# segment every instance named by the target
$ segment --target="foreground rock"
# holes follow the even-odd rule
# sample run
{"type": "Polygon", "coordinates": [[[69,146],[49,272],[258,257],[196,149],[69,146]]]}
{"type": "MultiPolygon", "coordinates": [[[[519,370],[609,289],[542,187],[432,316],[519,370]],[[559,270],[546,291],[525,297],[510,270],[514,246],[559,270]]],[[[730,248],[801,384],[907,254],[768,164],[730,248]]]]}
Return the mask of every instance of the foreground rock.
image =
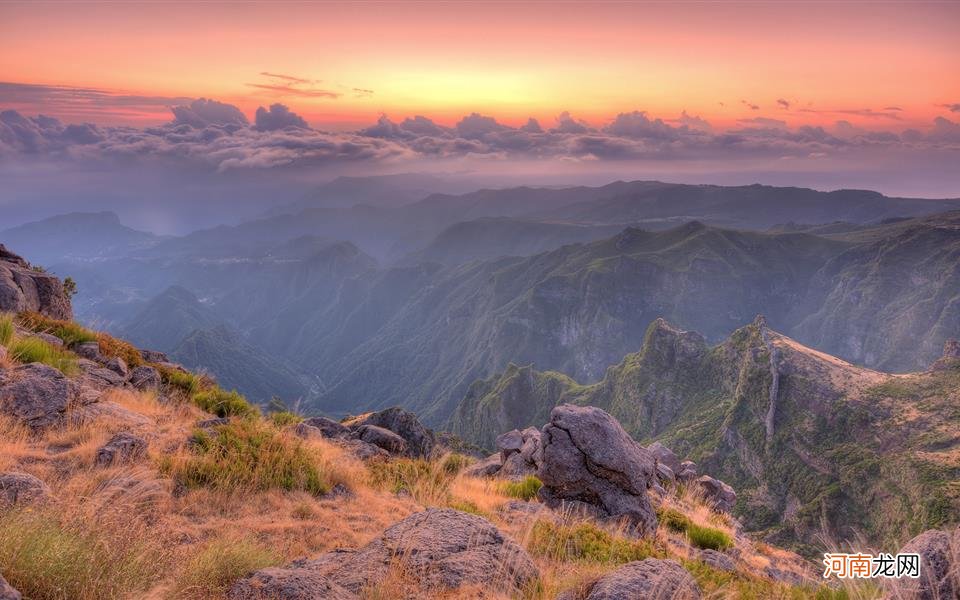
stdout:
{"type": "Polygon", "coordinates": [[[631,562],[600,578],[589,587],[585,594],[566,593],[557,600],[625,600],[629,599],[658,600],[695,600],[702,597],[700,589],[693,578],[680,564],[672,560],[646,559],[642,561],[631,562]]]}
{"type": "Polygon", "coordinates": [[[113,436],[105,445],[98,449],[95,460],[97,466],[104,467],[116,464],[135,461],[145,455],[147,448],[147,440],[128,432],[122,432],[113,436]]]}
{"type": "Polygon", "coordinates": [[[12,312],[33,311],[52,318],[68,320],[72,319],[72,309],[69,297],[65,292],[62,282],[56,277],[35,269],[23,258],[9,251],[0,243],[0,312],[12,312]]]}
{"type": "Polygon", "coordinates": [[[0,574],[0,600],[22,600],[22,596],[19,591],[10,586],[6,580],[0,574]]]}
{"type": "Polygon", "coordinates": [[[705,500],[712,505],[715,510],[722,512],[731,513],[736,503],[737,496],[732,487],[725,483],[710,476],[705,475],[698,478],[696,481],[699,487],[703,492],[705,500]]]}
{"type": "Polygon", "coordinates": [[[17,472],[0,473],[0,508],[23,504],[40,502],[50,497],[51,492],[49,487],[41,480],[31,475],[17,472]]]}
{"type": "Polygon", "coordinates": [[[929,530],[913,538],[898,552],[902,554],[919,554],[921,559],[920,578],[894,580],[894,598],[908,598],[912,600],[937,600],[960,598],[960,528],[956,528],[952,533],[938,530],[929,530]]]}
{"type": "Polygon", "coordinates": [[[162,381],[160,373],[155,368],[144,365],[135,368],[130,372],[129,379],[129,383],[135,388],[142,391],[153,389],[158,389],[161,385],[162,381]]]}
{"type": "Polygon", "coordinates": [[[542,501],[553,508],[569,505],[587,510],[599,517],[626,521],[637,535],[650,535],[657,529],[657,519],[646,492],[654,484],[656,461],[647,450],[631,439],[615,419],[600,408],[562,405],[553,409],[549,423],[542,430],[542,464],[537,475],[544,484],[539,493],[542,501]]]}
{"type": "Polygon", "coordinates": [[[387,429],[373,425],[361,425],[355,430],[354,435],[359,440],[376,446],[383,449],[391,454],[398,455],[404,455],[408,454],[408,446],[405,440],[395,433],[387,429]]]}
{"type": "Polygon", "coordinates": [[[365,425],[371,425],[388,430],[403,438],[407,445],[406,455],[415,458],[429,458],[432,454],[437,441],[433,432],[420,423],[415,414],[398,407],[393,407],[385,410],[361,415],[343,424],[354,431],[365,425]]]}
{"type": "Polygon", "coordinates": [[[302,600],[318,598],[355,598],[363,589],[384,579],[392,567],[398,568],[427,593],[431,590],[454,590],[466,585],[477,585],[485,588],[509,590],[523,587],[539,578],[539,572],[527,552],[485,519],[450,509],[429,509],[413,515],[389,527],[378,538],[359,550],[339,550],[325,554],[313,560],[297,561],[285,569],[263,569],[236,583],[229,593],[230,600],[302,600]]]}
{"type": "Polygon", "coordinates": [[[68,379],[57,369],[38,363],[31,363],[12,370],[6,378],[6,384],[0,379],[0,412],[11,416],[35,431],[42,430],[61,424],[68,407],[78,392],[68,379]]]}

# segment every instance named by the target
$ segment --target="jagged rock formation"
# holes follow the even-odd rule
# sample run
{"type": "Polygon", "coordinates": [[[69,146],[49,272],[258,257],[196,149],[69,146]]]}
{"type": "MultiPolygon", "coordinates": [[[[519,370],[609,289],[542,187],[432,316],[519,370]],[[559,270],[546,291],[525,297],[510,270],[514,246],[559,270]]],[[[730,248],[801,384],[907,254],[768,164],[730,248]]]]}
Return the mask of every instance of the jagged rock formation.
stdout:
{"type": "Polygon", "coordinates": [[[295,432],[302,437],[318,436],[329,439],[353,452],[357,456],[365,460],[383,458],[389,455],[404,456],[415,458],[428,458],[432,456],[436,443],[436,437],[433,431],[422,425],[415,414],[397,407],[393,407],[382,411],[357,416],[340,423],[324,417],[312,417],[296,425],[295,432]]]}
{"type": "Polygon", "coordinates": [[[370,425],[388,430],[401,438],[406,442],[407,448],[402,452],[414,457],[425,458],[431,456],[436,443],[435,435],[431,430],[422,425],[415,414],[399,407],[393,407],[384,410],[366,414],[351,419],[343,424],[355,431],[365,426],[370,425]]]}
{"type": "Polygon", "coordinates": [[[0,243],[0,312],[12,312],[33,311],[56,319],[71,319],[73,314],[69,295],[65,292],[62,282],[56,277],[31,266],[26,260],[8,250],[0,243]]]}
{"type": "Polygon", "coordinates": [[[392,566],[401,568],[407,576],[419,582],[426,594],[430,590],[452,590],[467,585],[481,585],[488,589],[515,590],[535,580],[539,575],[537,568],[525,550],[515,542],[501,534],[492,524],[483,518],[449,509],[429,509],[411,516],[387,528],[383,534],[359,550],[336,550],[311,560],[298,561],[283,569],[271,568],[256,572],[234,585],[229,594],[230,600],[306,599],[311,598],[358,600],[362,588],[384,578],[392,566]]]}

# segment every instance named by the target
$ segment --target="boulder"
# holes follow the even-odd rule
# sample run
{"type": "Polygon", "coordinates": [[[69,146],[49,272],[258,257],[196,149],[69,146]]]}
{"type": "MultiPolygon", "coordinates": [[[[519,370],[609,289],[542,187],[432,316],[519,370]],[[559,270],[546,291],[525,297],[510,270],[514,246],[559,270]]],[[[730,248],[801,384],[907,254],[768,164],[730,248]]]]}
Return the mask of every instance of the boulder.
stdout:
{"type": "Polygon", "coordinates": [[[0,473],[0,507],[6,507],[18,504],[40,502],[50,497],[51,490],[43,481],[29,474],[16,472],[0,473]]]}
{"type": "Polygon", "coordinates": [[[920,558],[920,579],[905,578],[891,581],[895,589],[894,598],[909,598],[913,600],[940,600],[960,597],[960,528],[950,533],[938,530],[929,530],[920,534],[909,541],[899,550],[899,554],[918,554],[920,558]]]}
{"type": "Polygon", "coordinates": [[[349,452],[362,461],[385,460],[389,458],[390,454],[385,450],[373,444],[357,439],[334,439],[335,443],[349,452]]]}
{"type": "Polygon", "coordinates": [[[144,361],[151,363],[157,363],[161,364],[170,363],[170,361],[166,354],[157,351],[140,349],[140,354],[144,361]]]}
{"type": "Polygon", "coordinates": [[[61,348],[65,345],[62,339],[49,333],[40,332],[32,334],[32,337],[35,337],[52,346],[61,348]]]}
{"type": "Polygon", "coordinates": [[[160,373],[153,367],[143,365],[135,368],[130,372],[129,379],[129,383],[135,388],[142,391],[153,389],[157,389],[161,386],[162,380],[160,373]]]}
{"type": "Polygon", "coordinates": [[[372,444],[385,450],[391,454],[398,455],[404,455],[408,453],[408,447],[406,441],[401,437],[395,433],[387,429],[373,425],[366,424],[359,427],[354,430],[353,435],[355,438],[367,443],[372,444]]]}
{"type": "MultiPolygon", "coordinates": [[[[385,577],[392,567],[398,567],[424,590],[424,597],[431,591],[455,590],[465,585],[476,585],[491,589],[509,590],[522,588],[538,578],[540,573],[526,551],[485,519],[450,509],[431,508],[408,517],[386,529],[381,535],[360,550],[335,550],[312,560],[298,560],[285,569],[267,569],[254,573],[233,586],[229,598],[236,600],[264,597],[240,595],[257,586],[265,586],[267,581],[288,582],[293,590],[296,582],[314,581],[356,594],[385,577]]],[[[288,598],[273,591],[269,598],[288,598]]],[[[291,595],[289,598],[313,598],[318,596],[291,595]]]]}
{"type": "Polygon", "coordinates": [[[694,481],[697,477],[697,468],[695,463],[691,461],[684,461],[680,463],[679,471],[675,471],[676,479],[683,483],[688,483],[694,481]]]}
{"type": "Polygon", "coordinates": [[[83,379],[84,383],[92,387],[103,390],[116,387],[123,387],[126,383],[126,378],[113,370],[108,369],[90,361],[85,361],[79,364],[84,373],[83,379]]]}
{"type": "Polygon", "coordinates": [[[471,465],[465,469],[464,474],[473,477],[487,477],[492,476],[500,470],[501,466],[501,454],[495,453],[471,465]]]}
{"type": "Polygon", "coordinates": [[[674,473],[678,472],[680,468],[681,462],[671,450],[659,442],[655,442],[647,447],[647,450],[657,459],[659,463],[666,465],[674,473]]]}
{"type": "MultiPolygon", "coordinates": [[[[499,477],[512,480],[519,480],[531,475],[536,475],[542,462],[542,448],[540,431],[534,428],[527,428],[521,432],[517,431],[518,437],[518,450],[510,452],[497,473],[499,477]]],[[[505,452],[501,447],[501,457],[505,452]]]]}
{"type": "Polygon", "coordinates": [[[657,527],[657,519],[646,492],[654,484],[656,461],[651,454],[628,435],[614,418],[599,408],[565,404],[556,407],[551,411],[550,421],[542,430],[542,463],[537,475],[543,483],[540,492],[541,501],[554,509],[570,502],[580,509],[585,505],[593,508],[600,516],[626,521],[634,533],[641,535],[653,534],[657,527]]]}
{"type": "Polygon", "coordinates": [[[693,577],[676,561],[649,558],[644,560],[628,563],[608,574],[601,577],[591,585],[583,600],[624,600],[628,599],[659,600],[695,600],[702,597],[700,589],[693,577]]]}
{"type": "Polygon", "coordinates": [[[732,572],[736,571],[736,567],[735,563],[731,557],[721,552],[710,549],[704,549],[699,552],[698,559],[705,564],[715,569],[727,572],[732,572]]]}
{"type": "Polygon", "coordinates": [[[227,596],[228,600],[360,600],[360,596],[332,582],[325,576],[313,570],[301,568],[265,568],[234,584],[227,596]]]}
{"type": "Polygon", "coordinates": [[[395,433],[406,441],[408,456],[415,458],[426,458],[430,457],[436,444],[436,439],[434,433],[420,423],[415,414],[398,407],[393,407],[385,410],[366,414],[355,418],[345,424],[353,430],[364,425],[372,425],[386,429],[395,433]]]}
{"type": "Polygon", "coordinates": [[[129,374],[129,369],[125,361],[119,357],[114,357],[109,359],[104,363],[104,367],[114,372],[122,378],[126,379],[129,374]]]}
{"type": "Polygon", "coordinates": [[[95,460],[95,464],[102,467],[127,462],[131,462],[140,458],[146,453],[147,443],[145,439],[128,432],[120,432],[112,437],[105,445],[98,449],[95,460]]]}
{"type": "Polygon", "coordinates": [[[22,595],[15,589],[0,575],[0,600],[22,600],[22,595]]]}
{"type": "Polygon", "coordinates": [[[704,498],[712,505],[715,510],[722,512],[731,513],[736,503],[737,496],[732,487],[725,483],[709,476],[704,475],[698,478],[696,482],[704,494],[704,498]]]}
{"type": "Polygon", "coordinates": [[[31,267],[29,263],[0,244],[0,312],[12,312],[33,311],[55,319],[72,320],[73,314],[69,297],[65,292],[62,282],[56,277],[31,267]]]}
{"type": "Polygon", "coordinates": [[[302,421],[302,425],[316,428],[324,438],[347,438],[350,434],[350,429],[338,422],[325,417],[312,417],[302,421]]]}
{"type": "Polygon", "coordinates": [[[518,453],[523,445],[523,439],[522,434],[519,430],[515,429],[496,436],[495,445],[501,456],[501,462],[505,463],[511,454],[518,453]]]}
{"type": "Polygon", "coordinates": [[[76,396],[77,391],[74,385],[58,370],[40,363],[32,363],[14,369],[9,373],[8,382],[0,388],[0,412],[13,417],[34,430],[42,430],[61,424],[68,407],[76,396]]]}
{"type": "Polygon", "coordinates": [[[671,484],[676,481],[676,476],[671,468],[665,464],[661,463],[658,463],[656,473],[657,471],[657,476],[660,482],[666,484],[671,484]]]}
{"type": "Polygon", "coordinates": [[[81,357],[94,362],[101,363],[103,360],[103,356],[101,355],[98,342],[95,341],[91,342],[86,342],[78,344],[72,348],[74,353],[81,357]]]}

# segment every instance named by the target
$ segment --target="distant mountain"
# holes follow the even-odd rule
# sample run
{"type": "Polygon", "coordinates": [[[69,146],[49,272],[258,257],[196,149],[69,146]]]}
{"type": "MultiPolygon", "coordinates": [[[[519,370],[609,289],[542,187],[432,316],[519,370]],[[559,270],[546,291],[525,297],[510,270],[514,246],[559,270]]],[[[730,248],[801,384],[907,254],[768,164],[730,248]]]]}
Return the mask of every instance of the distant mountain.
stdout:
{"type": "Polygon", "coordinates": [[[199,329],[186,336],[170,353],[170,357],[191,369],[213,373],[222,387],[237,390],[251,400],[261,404],[268,404],[275,396],[291,407],[309,399],[314,392],[308,378],[297,373],[281,361],[273,359],[271,354],[244,341],[239,334],[221,325],[210,329],[199,329]]]}
{"type": "Polygon", "coordinates": [[[561,374],[511,366],[500,375],[474,383],[448,424],[461,437],[490,446],[494,435],[513,428],[541,424],[553,406],[565,402],[598,406],[614,414],[631,434],[644,441],[661,440],[680,455],[692,457],[702,469],[732,484],[740,495],[736,511],[749,529],[762,532],[768,541],[793,544],[802,551],[822,544],[821,533],[852,541],[859,534],[875,545],[947,523],[960,507],[960,493],[950,484],[960,479],[960,466],[955,457],[960,450],[960,428],[954,414],[960,397],[960,358],[954,350],[932,370],[897,376],[864,369],[812,349],[770,329],[761,317],[711,348],[699,334],[677,330],[661,319],[650,325],[641,349],[608,369],[602,381],[586,387],[561,374]]]}
{"type": "Polygon", "coordinates": [[[222,323],[222,319],[210,306],[202,304],[193,293],[183,287],[172,286],[148,302],[146,306],[125,325],[119,331],[128,339],[141,347],[164,352],[172,351],[188,335],[196,330],[210,327],[222,323]]]}
{"type": "Polygon", "coordinates": [[[151,247],[163,239],[152,234],[132,229],[121,224],[117,215],[109,212],[87,213],[78,212],[61,215],[0,231],[0,240],[13,250],[28,253],[37,264],[46,264],[73,259],[106,259],[151,247]]]}
{"type": "Polygon", "coordinates": [[[275,216],[283,214],[297,214],[305,210],[315,208],[346,208],[360,204],[381,207],[397,207],[417,201],[436,193],[456,193],[466,191],[469,184],[458,179],[450,179],[422,173],[405,173],[388,175],[357,177],[342,176],[316,188],[299,201],[271,209],[265,216],[275,216]]]}

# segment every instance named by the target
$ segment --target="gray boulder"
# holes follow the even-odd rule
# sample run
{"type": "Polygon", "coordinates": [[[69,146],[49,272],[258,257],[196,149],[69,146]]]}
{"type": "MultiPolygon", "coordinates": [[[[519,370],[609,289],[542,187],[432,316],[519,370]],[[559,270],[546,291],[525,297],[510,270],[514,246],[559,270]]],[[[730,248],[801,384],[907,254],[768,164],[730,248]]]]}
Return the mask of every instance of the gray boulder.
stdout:
{"type": "Polygon", "coordinates": [[[104,367],[114,372],[122,378],[126,379],[129,374],[129,369],[125,361],[119,357],[114,357],[109,359],[104,363],[104,367]]]}
{"type": "Polygon", "coordinates": [[[471,465],[465,469],[464,474],[473,477],[488,477],[492,476],[498,472],[502,466],[501,461],[501,454],[495,453],[471,465]]]}
{"type": "Polygon", "coordinates": [[[699,552],[698,557],[701,562],[715,569],[727,572],[733,572],[737,569],[734,561],[730,556],[718,551],[710,549],[704,549],[699,552]]]}
{"type": "Polygon", "coordinates": [[[103,358],[100,352],[98,342],[94,341],[95,342],[86,342],[78,344],[73,348],[74,353],[85,359],[99,363],[103,361],[103,358]]]}
{"type": "Polygon", "coordinates": [[[675,454],[668,448],[659,442],[655,442],[647,447],[647,450],[662,464],[666,465],[672,472],[676,473],[680,468],[681,462],[675,454]]]}
{"type": "Polygon", "coordinates": [[[265,568],[234,584],[227,596],[228,600],[360,600],[360,596],[332,582],[325,576],[314,570],[299,568],[265,568]]]}
{"type": "Polygon", "coordinates": [[[166,354],[161,352],[150,350],[141,349],[140,354],[144,361],[151,363],[156,363],[163,364],[170,363],[170,361],[166,354]]]}
{"type": "Polygon", "coordinates": [[[900,549],[899,554],[918,554],[920,558],[920,578],[891,580],[895,589],[894,597],[915,600],[937,600],[960,598],[960,529],[956,529],[953,533],[937,530],[929,530],[920,534],[912,539],[900,549]]]}
{"type": "Polygon", "coordinates": [[[160,373],[153,367],[143,365],[135,368],[130,372],[129,379],[129,383],[135,388],[142,391],[153,389],[157,389],[161,386],[162,380],[160,373]]]}
{"type": "Polygon", "coordinates": [[[495,445],[501,456],[501,462],[506,462],[510,455],[519,452],[523,444],[523,439],[522,434],[519,430],[515,429],[496,436],[495,445]]]}
{"type": "Polygon", "coordinates": [[[50,497],[52,491],[44,482],[34,476],[25,473],[13,472],[0,473],[0,507],[6,507],[18,504],[40,502],[50,497]]]}
{"type": "Polygon", "coordinates": [[[387,451],[373,444],[357,439],[334,439],[335,443],[349,452],[362,461],[367,461],[384,460],[389,459],[390,455],[387,451]]]}
{"type": "Polygon", "coordinates": [[[675,471],[676,479],[683,483],[688,483],[694,481],[697,477],[697,468],[695,463],[691,461],[684,461],[680,463],[679,471],[675,471]]]}
{"type": "Polygon", "coordinates": [[[61,424],[67,409],[77,392],[75,386],[58,370],[40,363],[33,363],[13,369],[9,374],[8,382],[0,388],[0,412],[13,417],[34,430],[42,430],[61,424]]]}
{"type": "MultiPolygon", "coordinates": [[[[527,428],[521,432],[514,430],[517,434],[515,442],[517,449],[506,454],[501,467],[497,472],[498,477],[513,480],[519,480],[531,475],[536,475],[542,462],[543,455],[540,431],[534,428],[527,428]]],[[[505,455],[505,450],[501,448],[501,456],[505,455]]]]}
{"type": "Polygon", "coordinates": [[[701,590],[691,575],[676,561],[649,558],[642,561],[631,562],[600,578],[590,586],[589,592],[584,596],[584,600],[625,600],[629,599],[658,600],[696,600],[702,597],[701,590]]]}
{"type": "Polygon", "coordinates": [[[667,465],[662,463],[658,463],[656,468],[658,478],[661,483],[670,484],[676,481],[676,477],[673,470],[667,465]]]}
{"type": "Polygon", "coordinates": [[[313,417],[304,420],[301,424],[318,429],[322,436],[326,438],[344,438],[350,436],[350,429],[338,422],[325,417],[313,417]]]}
{"type": "Polygon", "coordinates": [[[379,447],[394,455],[404,455],[408,453],[408,447],[406,441],[401,437],[395,433],[387,429],[373,425],[368,424],[356,428],[353,433],[354,437],[362,441],[379,447]]]}
{"type": "Polygon", "coordinates": [[[698,478],[696,482],[704,494],[705,499],[713,506],[715,510],[728,513],[731,513],[736,503],[737,495],[731,486],[717,479],[705,475],[698,478]]]}
{"type": "MultiPolygon", "coordinates": [[[[432,590],[454,590],[465,585],[478,585],[490,589],[511,590],[523,587],[540,577],[537,568],[525,550],[514,541],[502,535],[497,528],[485,519],[450,509],[431,508],[406,518],[386,529],[381,535],[360,550],[339,550],[327,553],[313,560],[296,561],[287,568],[258,571],[233,586],[229,597],[233,600],[261,597],[238,595],[253,587],[251,582],[278,581],[287,582],[318,581],[357,594],[370,585],[382,580],[393,566],[399,567],[424,590],[425,597],[432,590]]],[[[312,598],[316,596],[293,596],[289,598],[312,598]]],[[[281,595],[267,597],[288,598],[281,595]]]]}
{"type": "Polygon", "coordinates": [[[381,411],[369,413],[355,418],[345,424],[351,429],[355,430],[364,425],[372,425],[386,429],[398,435],[406,441],[408,456],[415,458],[426,458],[430,457],[436,444],[436,439],[434,433],[420,423],[415,414],[398,407],[393,407],[381,411]]]}
{"type": "Polygon", "coordinates": [[[0,575],[0,600],[22,600],[22,595],[15,589],[0,575]]]}
{"type": "Polygon", "coordinates": [[[647,450],[630,438],[614,418],[599,408],[565,404],[555,407],[551,413],[550,421],[542,430],[542,464],[537,474],[543,483],[539,494],[542,501],[552,508],[560,507],[569,502],[579,508],[589,506],[602,517],[626,521],[637,535],[653,534],[657,527],[657,519],[646,492],[654,484],[656,460],[647,450]]]}
{"type": "Polygon", "coordinates": [[[146,453],[148,443],[144,439],[129,432],[120,432],[112,437],[105,445],[98,449],[95,459],[95,465],[103,467],[120,463],[136,461],[146,453]]]}
{"type": "Polygon", "coordinates": [[[61,348],[65,345],[62,339],[49,333],[39,332],[40,333],[35,333],[31,336],[39,339],[48,344],[52,346],[61,348]]]}
{"type": "Polygon", "coordinates": [[[71,320],[73,315],[69,296],[65,293],[62,282],[56,277],[39,270],[34,270],[29,263],[0,244],[0,312],[12,312],[33,311],[56,319],[71,320]]]}

